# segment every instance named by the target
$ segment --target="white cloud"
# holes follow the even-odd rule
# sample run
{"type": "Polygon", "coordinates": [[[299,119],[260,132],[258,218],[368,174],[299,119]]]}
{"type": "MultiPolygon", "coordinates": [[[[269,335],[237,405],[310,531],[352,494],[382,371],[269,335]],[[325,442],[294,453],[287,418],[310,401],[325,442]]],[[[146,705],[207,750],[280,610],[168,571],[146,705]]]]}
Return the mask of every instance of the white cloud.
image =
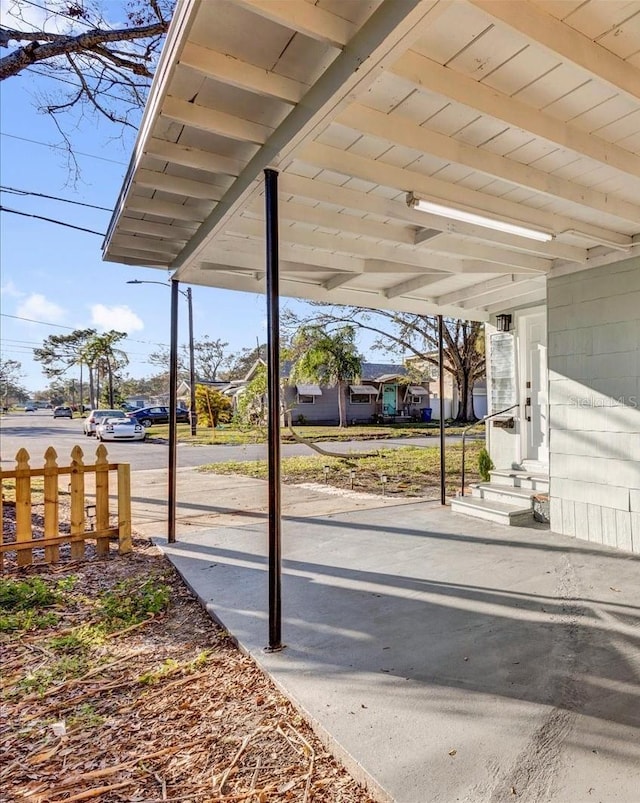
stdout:
{"type": "Polygon", "coordinates": [[[0,287],[0,294],[5,297],[10,298],[23,298],[26,294],[18,289],[14,282],[10,278],[7,282],[0,287]]]}
{"type": "Polygon", "coordinates": [[[108,306],[101,304],[91,305],[92,325],[101,330],[115,330],[130,333],[142,330],[144,328],[144,324],[140,317],[126,305],[112,306],[108,306]]]}
{"type": "Polygon", "coordinates": [[[17,307],[16,314],[19,317],[27,318],[37,322],[50,323],[58,323],[64,320],[66,315],[66,310],[54,302],[48,300],[43,294],[38,293],[34,293],[30,295],[17,307]]]}

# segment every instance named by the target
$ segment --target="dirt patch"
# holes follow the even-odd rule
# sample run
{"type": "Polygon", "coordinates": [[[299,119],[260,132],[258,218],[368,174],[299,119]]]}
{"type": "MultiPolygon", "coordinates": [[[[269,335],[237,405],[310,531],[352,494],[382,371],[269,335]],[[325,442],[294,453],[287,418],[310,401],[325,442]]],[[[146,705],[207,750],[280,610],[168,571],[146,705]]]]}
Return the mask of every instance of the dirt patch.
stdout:
{"type": "Polygon", "coordinates": [[[371,803],[371,798],[326,751],[299,713],[195,601],[167,560],[148,542],[138,539],[130,556],[119,556],[114,543],[109,557],[48,566],[43,564],[7,571],[2,576],[0,644],[3,656],[2,766],[0,784],[6,800],[52,801],[189,801],[193,803],[220,801],[315,801],[319,803],[371,803]],[[44,604],[33,607],[15,630],[6,612],[14,584],[36,584],[44,604]],[[140,598],[149,609],[135,622],[135,603],[140,598]],[[54,600],[45,600],[44,590],[52,592],[54,600]]]}

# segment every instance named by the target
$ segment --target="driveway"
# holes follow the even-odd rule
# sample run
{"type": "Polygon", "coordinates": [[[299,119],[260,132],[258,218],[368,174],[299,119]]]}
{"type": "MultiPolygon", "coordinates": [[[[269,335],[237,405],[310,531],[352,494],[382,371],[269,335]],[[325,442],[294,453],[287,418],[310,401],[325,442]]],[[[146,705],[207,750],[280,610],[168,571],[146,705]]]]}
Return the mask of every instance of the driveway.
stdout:
{"type": "MultiPolygon", "coordinates": [[[[380,800],[402,803],[505,803],[513,800],[528,803],[637,803],[640,786],[640,558],[534,528],[506,528],[452,514],[435,503],[378,505],[373,499],[364,509],[325,509],[319,497],[304,508],[305,489],[297,489],[296,509],[286,505],[283,520],[283,636],[286,647],[281,653],[266,654],[267,614],[266,516],[257,503],[242,510],[223,488],[211,485],[208,497],[199,486],[196,497],[182,496],[182,504],[208,507],[220,517],[179,522],[177,545],[156,539],[203,603],[307,715],[321,736],[380,800]]],[[[255,498],[267,498],[264,483],[253,481],[255,498]]]]}

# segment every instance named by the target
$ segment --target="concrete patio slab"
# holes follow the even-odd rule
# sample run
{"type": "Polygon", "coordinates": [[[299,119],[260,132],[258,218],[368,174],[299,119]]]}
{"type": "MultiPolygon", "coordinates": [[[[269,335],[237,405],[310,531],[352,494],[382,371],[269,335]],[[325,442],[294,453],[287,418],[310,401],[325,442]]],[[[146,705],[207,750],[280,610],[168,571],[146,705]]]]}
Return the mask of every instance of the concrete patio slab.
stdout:
{"type": "MultiPolygon", "coordinates": [[[[216,478],[203,499],[217,511],[219,527],[209,520],[178,527],[178,544],[170,545],[156,539],[198,597],[309,717],[322,737],[379,799],[408,803],[525,801],[529,803],[636,803],[640,797],[640,560],[636,557],[534,528],[506,528],[454,515],[436,503],[394,505],[390,499],[367,509],[323,511],[320,498],[311,517],[292,506],[283,518],[283,633],[286,649],[267,655],[267,605],[266,520],[254,509],[249,519],[230,512],[239,478],[216,478]]],[[[286,488],[291,499],[304,500],[304,491],[286,488]]],[[[264,492],[252,480],[245,493],[264,492]]],[[[187,494],[180,505],[202,504],[187,494]]]]}

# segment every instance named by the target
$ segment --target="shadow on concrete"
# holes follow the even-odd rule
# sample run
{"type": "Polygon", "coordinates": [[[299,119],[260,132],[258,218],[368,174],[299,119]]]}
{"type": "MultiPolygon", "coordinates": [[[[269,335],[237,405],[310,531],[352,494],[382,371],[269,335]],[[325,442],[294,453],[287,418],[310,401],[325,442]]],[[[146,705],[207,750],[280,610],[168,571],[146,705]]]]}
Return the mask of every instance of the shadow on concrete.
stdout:
{"type": "MultiPolygon", "coordinates": [[[[528,701],[640,728],[640,715],[637,655],[640,648],[640,607],[580,597],[533,594],[496,588],[286,559],[284,563],[283,592],[288,659],[304,654],[320,675],[377,671],[431,686],[451,687],[528,701]]],[[[235,621],[248,620],[230,629],[241,634],[264,620],[265,605],[254,605],[241,589],[258,589],[266,584],[266,558],[246,552],[192,543],[180,543],[178,569],[188,575],[202,570],[204,559],[212,588],[227,588],[223,594],[213,593],[210,603],[229,627],[225,613],[232,607],[235,621]],[[223,572],[231,572],[231,577],[222,582],[223,572]],[[229,594],[229,582],[237,592],[229,594]]],[[[445,533],[429,533],[428,537],[451,537],[445,533]]]]}
{"type": "MultiPolygon", "coordinates": [[[[570,554],[596,555],[611,559],[640,562],[640,555],[611,550],[606,547],[581,545],[573,541],[570,545],[565,542],[556,545],[528,540],[519,540],[511,536],[502,539],[494,538],[486,542],[496,545],[570,554]]],[[[478,537],[460,533],[436,532],[425,529],[404,528],[400,526],[376,525],[367,523],[367,530],[385,534],[404,535],[435,540],[442,539],[453,542],[478,542],[478,537]]],[[[224,515],[229,514],[254,520],[257,519],[268,520],[268,513],[225,506],[196,503],[178,502],[178,515],[181,519],[180,510],[187,510],[203,516],[209,514],[224,515]]],[[[282,521],[305,523],[331,528],[336,526],[335,513],[323,518],[300,517],[283,515],[282,521]]],[[[132,498],[132,503],[165,507],[168,503],[163,499],[153,499],[137,496],[132,498]]],[[[349,529],[360,529],[362,525],[354,522],[340,521],[340,526],[349,529]]],[[[439,500],[433,499],[418,504],[439,505],[439,500]]],[[[517,532],[521,528],[509,528],[509,534],[517,532]]],[[[540,526],[540,531],[547,532],[547,526],[540,526]]],[[[405,502],[403,508],[409,507],[405,502]]]]}

